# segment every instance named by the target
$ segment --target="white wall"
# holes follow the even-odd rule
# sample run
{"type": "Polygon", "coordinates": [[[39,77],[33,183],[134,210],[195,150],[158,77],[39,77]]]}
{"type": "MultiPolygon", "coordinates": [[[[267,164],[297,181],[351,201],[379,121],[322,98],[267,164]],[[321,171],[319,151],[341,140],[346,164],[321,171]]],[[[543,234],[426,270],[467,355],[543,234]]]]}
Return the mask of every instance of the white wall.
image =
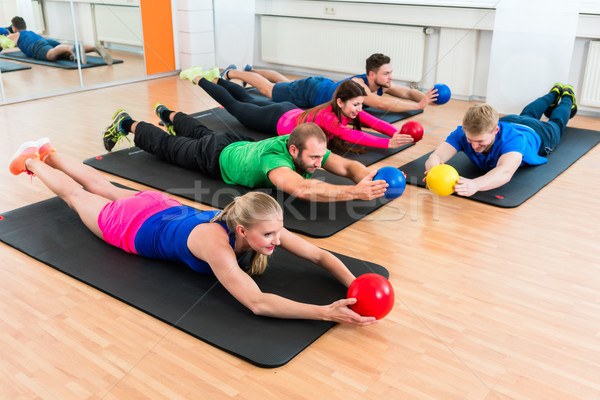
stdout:
{"type": "Polygon", "coordinates": [[[479,37],[479,31],[475,30],[468,30],[452,28],[440,28],[440,39],[437,57],[436,82],[444,83],[450,87],[452,92],[456,96],[469,96],[473,95],[475,83],[474,82],[477,58],[472,56],[477,52],[479,37]]]}
{"type": "Polygon", "coordinates": [[[17,15],[17,9],[15,0],[0,0],[0,15],[2,19],[0,21],[0,27],[6,27],[10,26],[10,21],[13,17],[17,15]]]}
{"type": "MultiPolygon", "coordinates": [[[[75,37],[86,44],[95,44],[96,39],[114,44],[143,47],[143,33],[141,23],[141,12],[139,6],[139,0],[131,1],[122,1],[116,0],[106,1],[101,4],[96,5],[94,11],[89,2],[74,1],[72,13],[70,2],[57,0],[45,2],[45,15],[46,19],[45,36],[61,41],[74,41],[75,37]],[[72,15],[75,19],[76,33],[74,29],[72,15]]],[[[34,27],[29,20],[34,21],[42,17],[41,12],[36,5],[34,9],[34,17],[27,19],[29,29],[42,33],[43,26],[34,27]]]]}
{"type": "MultiPolygon", "coordinates": [[[[351,21],[392,24],[433,28],[433,33],[426,36],[426,53],[424,62],[423,77],[420,82],[395,82],[403,84],[416,86],[423,90],[428,90],[436,83],[442,81],[452,87],[455,98],[466,99],[480,99],[485,97],[487,77],[483,72],[489,67],[489,54],[487,50],[491,43],[491,35],[486,33],[493,28],[493,10],[471,8],[463,10],[456,8],[434,7],[425,7],[402,4],[369,4],[347,1],[318,1],[288,0],[284,2],[275,0],[256,0],[257,14],[351,21]],[[483,54],[487,53],[488,57],[477,57],[478,49],[483,49],[483,54]]],[[[303,69],[296,66],[270,64],[261,59],[259,51],[260,35],[260,23],[256,24],[255,65],[277,69],[283,72],[302,74],[319,74],[335,79],[345,78],[348,74],[339,74],[335,72],[303,69]]],[[[349,51],[364,60],[371,54],[363,54],[350,43],[344,43],[344,39],[332,32],[323,34],[323,39],[333,46],[344,45],[349,46],[349,51]]],[[[483,0],[477,4],[487,1],[483,0]]]]}
{"type": "MultiPolygon", "coordinates": [[[[423,80],[415,84],[424,91],[434,83],[442,81],[452,87],[454,98],[463,99],[485,100],[495,88],[490,87],[490,74],[494,67],[490,62],[492,55],[491,49],[494,37],[495,7],[497,0],[464,0],[444,1],[406,0],[402,1],[386,0],[375,1],[367,0],[356,1],[256,0],[256,15],[270,15],[350,21],[390,23],[434,28],[434,33],[428,36],[423,80]],[[451,3],[455,7],[440,7],[451,3]],[[437,4],[430,8],[428,4],[437,4]]],[[[548,89],[557,80],[574,85],[578,94],[581,90],[589,40],[600,40],[600,2],[591,0],[581,0],[574,39],[571,25],[571,50],[552,56],[561,57],[567,63],[550,61],[554,70],[550,77],[540,78],[534,89],[522,94],[529,99],[548,89]]],[[[276,69],[282,72],[304,75],[323,75],[335,79],[345,78],[346,74],[302,68],[292,65],[270,64],[260,58],[260,25],[258,17],[255,31],[254,62],[256,66],[276,69]]],[[[526,13],[521,20],[530,22],[543,18],[543,9],[527,7],[528,1],[515,2],[526,13]]],[[[516,75],[535,72],[540,66],[532,62],[525,62],[511,72],[516,75]]],[[[540,37],[549,43],[559,35],[555,28],[536,31],[539,44],[540,37]]],[[[580,114],[600,115],[600,108],[580,106],[580,114]]],[[[324,33],[323,38],[336,46],[343,38],[336,37],[334,33],[324,33]]],[[[368,54],[360,54],[358,49],[353,49],[359,57],[367,58],[368,54]]],[[[522,37],[535,45],[537,38],[522,37]]],[[[502,82],[503,87],[510,87],[509,79],[502,82]]],[[[522,100],[512,101],[521,107],[522,100]]]]}
{"type": "Polygon", "coordinates": [[[470,97],[474,100],[484,100],[486,96],[487,90],[488,74],[490,62],[490,57],[492,38],[492,31],[484,30],[479,30],[479,37],[478,46],[476,50],[475,63],[476,67],[473,85],[473,95],[470,97]]]}
{"type": "Polygon", "coordinates": [[[496,8],[487,91],[487,101],[502,113],[519,113],[525,104],[544,93],[556,82],[566,82],[569,75],[579,13],[578,1],[550,0],[500,0],[496,8]]]}
{"type": "MultiPolygon", "coordinates": [[[[73,23],[71,7],[69,3],[63,2],[51,2],[46,4],[45,14],[46,26],[46,30],[45,35],[59,41],[73,41],[75,37],[74,27],[73,23]]],[[[89,25],[86,20],[85,26],[89,25]]]]}
{"type": "Polygon", "coordinates": [[[253,58],[255,21],[255,0],[228,0],[214,2],[215,26],[215,38],[216,62],[219,67],[224,68],[232,64],[236,64],[241,69],[246,63],[253,64],[253,58]]]}
{"type": "Polygon", "coordinates": [[[178,65],[183,69],[199,65],[207,69],[215,65],[215,44],[214,25],[213,2],[210,0],[177,0],[177,17],[174,23],[179,33],[179,61],[178,65]]]}
{"type": "Polygon", "coordinates": [[[31,0],[26,0],[28,1],[23,3],[17,4],[22,0],[0,0],[0,27],[7,27],[11,25],[10,20],[15,16],[22,16],[28,24],[28,29],[32,25],[35,29],[35,23],[32,19],[32,9],[31,0]]]}

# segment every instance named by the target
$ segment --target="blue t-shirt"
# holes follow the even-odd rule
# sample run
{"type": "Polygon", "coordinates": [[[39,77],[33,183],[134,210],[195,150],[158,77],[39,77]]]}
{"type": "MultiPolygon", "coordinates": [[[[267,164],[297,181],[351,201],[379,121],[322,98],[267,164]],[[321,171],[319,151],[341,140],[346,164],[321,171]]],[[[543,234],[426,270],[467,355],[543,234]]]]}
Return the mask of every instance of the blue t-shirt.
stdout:
{"type": "MultiPolygon", "coordinates": [[[[185,263],[197,272],[208,274],[214,274],[209,264],[195,257],[188,248],[187,241],[192,230],[199,224],[210,222],[220,211],[199,211],[187,206],[175,206],[162,211],[148,218],[142,225],[136,234],[134,243],[136,251],[141,255],[147,257],[185,263]]],[[[235,237],[229,231],[225,223],[217,222],[223,226],[229,236],[230,245],[234,248],[235,244],[235,237]]]]}
{"type": "Polygon", "coordinates": [[[458,151],[463,151],[467,156],[477,167],[488,171],[496,167],[499,159],[502,155],[511,152],[517,152],[523,155],[523,160],[521,164],[536,165],[545,164],[548,160],[538,154],[541,144],[541,140],[538,134],[534,132],[531,128],[520,125],[504,122],[499,122],[499,130],[496,135],[494,143],[488,154],[476,153],[468,142],[461,125],[447,137],[446,142],[453,146],[458,151]]]}
{"type": "Polygon", "coordinates": [[[32,31],[19,31],[19,38],[16,45],[25,54],[29,57],[33,57],[32,47],[34,43],[40,40],[44,40],[44,38],[36,33],[32,31]]]}
{"type": "MultiPolygon", "coordinates": [[[[369,86],[366,74],[356,75],[337,82],[334,82],[328,79],[324,80],[319,87],[315,95],[313,102],[313,106],[317,106],[323,104],[332,100],[335,91],[340,84],[345,81],[349,79],[357,78],[361,78],[364,82],[367,87],[369,86]]],[[[380,96],[383,95],[383,89],[381,86],[377,91],[376,95],[380,96]]]]}

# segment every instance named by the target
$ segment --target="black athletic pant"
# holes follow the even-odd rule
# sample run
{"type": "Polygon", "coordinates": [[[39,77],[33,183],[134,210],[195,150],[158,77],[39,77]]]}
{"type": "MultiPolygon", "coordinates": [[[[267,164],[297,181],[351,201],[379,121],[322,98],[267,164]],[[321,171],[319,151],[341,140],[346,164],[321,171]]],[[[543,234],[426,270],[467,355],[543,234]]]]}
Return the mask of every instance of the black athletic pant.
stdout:
{"type": "Polygon", "coordinates": [[[250,95],[245,89],[238,85],[227,80],[219,79],[217,85],[205,79],[200,79],[198,85],[206,91],[212,98],[218,102],[247,128],[255,131],[273,135],[277,135],[277,124],[281,116],[287,112],[298,107],[290,102],[274,102],[269,99],[261,100],[250,95]]]}
{"type": "Polygon", "coordinates": [[[206,175],[215,178],[221,178],[219,157],[223,149],[230,144],[241,141],[251,141],[255,140],[235,132],[225,132],[221,133],[210,130],[196,119],[186,114],[178,112],[173,119],[173,125],[176,136],[170,135],[157,126],[144,122],[139,122],[135,130],[134,142],[136,146],[166,162],[193,170],[197,170],[206,175]]]}

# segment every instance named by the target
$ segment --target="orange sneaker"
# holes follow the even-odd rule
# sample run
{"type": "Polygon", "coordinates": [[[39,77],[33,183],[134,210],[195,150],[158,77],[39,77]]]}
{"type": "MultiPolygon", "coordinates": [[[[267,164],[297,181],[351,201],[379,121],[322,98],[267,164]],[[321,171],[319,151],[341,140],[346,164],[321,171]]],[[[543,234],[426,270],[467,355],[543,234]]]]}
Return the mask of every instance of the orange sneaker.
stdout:
{"type": "Polygon", "coordinates": [[[9,165],[9,169],[12,174],[18,175],[25,172],[31,175],[32,173],[26,169],[26,160],[31,159],[39,158],[37,142],[30,141],[32,142],[26,142],[22,144],[15,154],[11,157],[9,165]]]}
{"type": "Polygon", "coordinates": [[[46,137],[46,138],[39,139],[36,143],[37,144],[39,157],[42,162],[45,162],[46,158],[52,154],[56,153],[56,149],[52,147],[52,144],[50,143],[50,139],[46,137]]]}

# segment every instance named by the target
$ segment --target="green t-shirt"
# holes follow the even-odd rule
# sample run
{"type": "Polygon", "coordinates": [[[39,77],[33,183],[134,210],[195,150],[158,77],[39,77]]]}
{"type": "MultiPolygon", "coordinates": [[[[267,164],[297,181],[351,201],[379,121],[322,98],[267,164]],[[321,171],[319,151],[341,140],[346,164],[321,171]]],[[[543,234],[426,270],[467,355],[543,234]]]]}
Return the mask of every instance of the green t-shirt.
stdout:
{"type": "MultiPolygon", "coordinates": [[[[295,172],[295,168],[292,158],[287,149],[287,142],[290,135],[283,135],[255,142],[249,142],[245,141],[232,143],[223,150],[219,158],[220,169],[223,180],[227,183],[232,184],[237,184],[252,188],[259,187],[274,187],[267,176],[268,172],[276,168],[283,167],[288,167],[295,172]]],[[[321,164],[324,165],[330,154],[328,149],[321,164]]],[[[310,178],[312,174],[305,173],[302,178],[310,178]]]]}

